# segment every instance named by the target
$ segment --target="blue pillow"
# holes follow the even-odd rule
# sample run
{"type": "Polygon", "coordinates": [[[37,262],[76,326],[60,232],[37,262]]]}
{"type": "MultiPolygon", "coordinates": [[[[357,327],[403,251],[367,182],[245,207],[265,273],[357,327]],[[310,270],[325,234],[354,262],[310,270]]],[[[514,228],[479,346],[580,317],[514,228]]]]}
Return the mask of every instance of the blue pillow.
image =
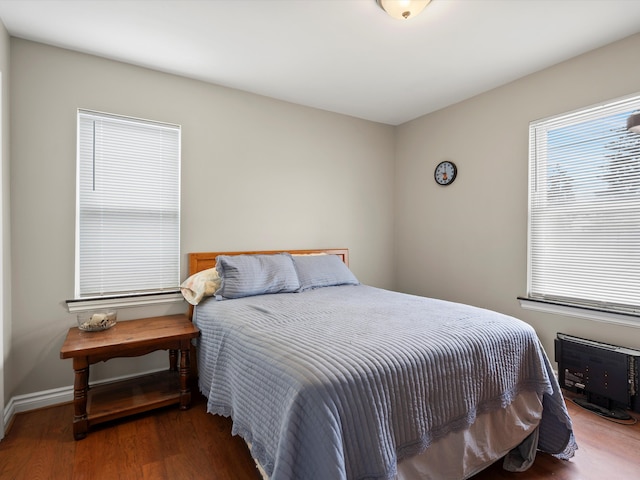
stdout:
{"type": "Polygon", "coordinates": [[[227,299],[266,294],[295,292],[299,290],[300,285],[291,255],[287,253],[282,254],[258,255],[221,255],[216,258],[216,269],[222,280],[221,286],[215,293],[217,299],[227,299]]]}
{"type": "Polygon", "coordinates": [[[343,285],[358,285],[359,282],[355,276],[337,255],[301,255],[292,257],[294,262],[300,284],[300,291],[314,288],[343,285]]]}

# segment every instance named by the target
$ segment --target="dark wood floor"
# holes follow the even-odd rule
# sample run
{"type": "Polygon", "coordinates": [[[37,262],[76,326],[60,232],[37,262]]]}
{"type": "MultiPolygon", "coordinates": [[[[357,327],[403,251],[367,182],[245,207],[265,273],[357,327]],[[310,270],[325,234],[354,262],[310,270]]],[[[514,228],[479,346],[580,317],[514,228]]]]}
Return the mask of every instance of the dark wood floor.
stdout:
{"type": "MultiPolygon", "coordinates": [[[[244,443],[239,438],[230,436],[231,426],[229,419],[207,414],[204,399],[196,394],[193,407],[187,411],[168,408],[107,424],[92,430],[84,440],[74,442],[71,423],[73,414],[72,404],[67,404],[17,415],[5,439],[0,442],[0,479],[72,479],[76,480],[153,479],[201,479],[256,480],[260,478],[244,443]]],[[[539,454],[533,467],[525,473],[511,473],[502,471],[500,465],[496,464],[478,475],[472,480],[507,479],[528,480],[553,478],[559,480],[640,480],[640,423],[633,426],[617,425],[583,410],[569,402],[569,407],[580,449],[572,461],[560,461],[549,455],[539,454]]]]}

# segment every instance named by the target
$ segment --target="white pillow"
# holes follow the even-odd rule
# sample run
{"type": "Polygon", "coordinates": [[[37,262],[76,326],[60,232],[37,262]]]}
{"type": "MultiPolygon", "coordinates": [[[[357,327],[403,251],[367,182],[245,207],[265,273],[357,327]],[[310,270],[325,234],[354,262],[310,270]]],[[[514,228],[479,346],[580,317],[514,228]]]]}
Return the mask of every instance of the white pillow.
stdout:
{"type": "Polygon", "coordinates": [[[213,296],[216,291],[221,285],[221,279],[216,269],[211,267],[210,269],[204,270],[192,275],[181,284],[180,289],[184,298],[192,305],[197,305],[204,297],[213,296]]]}

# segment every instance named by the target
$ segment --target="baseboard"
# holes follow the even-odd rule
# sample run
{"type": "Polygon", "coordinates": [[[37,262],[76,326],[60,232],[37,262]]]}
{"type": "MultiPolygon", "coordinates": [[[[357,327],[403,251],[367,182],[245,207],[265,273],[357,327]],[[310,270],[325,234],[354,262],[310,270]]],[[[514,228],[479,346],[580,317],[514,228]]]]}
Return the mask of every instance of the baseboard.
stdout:
{"type": "MultiPolygon", "coordinates": [[[[73,385],[27,394],[14,396],[9,401],[4,410],[4,418],[5,436],[8,431],[15,414],[71,402],[73,401],[73,385]]],[[[103,380],[91,383],[91,385],[99,385],[111,383],[118,381],[158,372],[165,369],[156,369],[150,371],[103,380]]]]}
{"type": "Polygon", "coordinates": [[[73,386],[68,386],[29,394],[19,395],[11,398],[5,408],[4,415],[4,419],[5,431],[10,424],[15,414],[49,406],[51,406],[63,403],[67,403],[73,400],[73,386]]]}

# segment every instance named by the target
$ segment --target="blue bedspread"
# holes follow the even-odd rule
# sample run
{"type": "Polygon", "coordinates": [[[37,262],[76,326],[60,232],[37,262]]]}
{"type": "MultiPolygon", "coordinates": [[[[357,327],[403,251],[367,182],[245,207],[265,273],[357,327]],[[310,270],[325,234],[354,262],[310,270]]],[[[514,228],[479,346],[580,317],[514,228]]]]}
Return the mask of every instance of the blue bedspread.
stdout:
{"type": "Polygon", "coordinates": [[[358,285],[323,288],[306,292],[256,296],[224,301],[206,300],[197,307],[193,320],[201,331],[198,354],[201,391],[208,397],[208,411],[233,418],[233,431],[252,444],[252,453],[273,480],[393,479],[398,460],[423,451],[434,441],[455,430],[466,428],[479,414],[508,405],[520,392],[533,390],[544,396],[539,448],[550,453],[571,455],[575,447],[570,420],[547,358],[532,327],[517,319],[479,308],[358,285]]]}

